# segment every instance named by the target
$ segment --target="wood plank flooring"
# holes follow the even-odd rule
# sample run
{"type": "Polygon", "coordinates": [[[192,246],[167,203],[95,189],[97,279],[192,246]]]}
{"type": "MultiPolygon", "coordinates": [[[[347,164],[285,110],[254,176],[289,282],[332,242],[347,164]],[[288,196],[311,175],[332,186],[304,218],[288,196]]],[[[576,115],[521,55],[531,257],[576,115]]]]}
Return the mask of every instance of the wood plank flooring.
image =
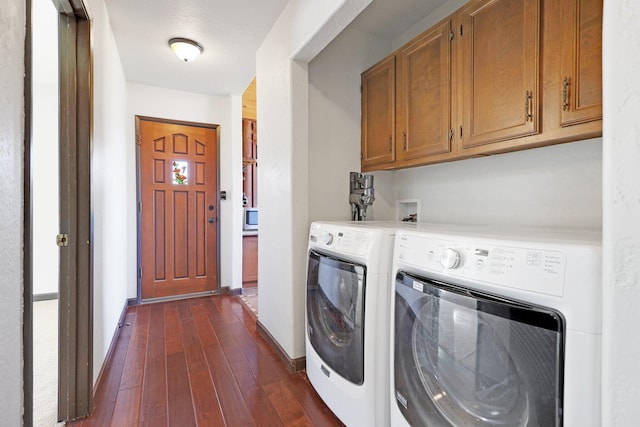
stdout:
{"type": "Polygon", "coordinates": [[[214,296],[130,307],[122,331],[95,395],[93,416],[70,424],[74,426],[227,426],[231,427],[262,426],[343,426],[315,393],[304,372],[289,373],[284,364],[267,343],[256,331],[256,320],[235,296],[214,296]]]}

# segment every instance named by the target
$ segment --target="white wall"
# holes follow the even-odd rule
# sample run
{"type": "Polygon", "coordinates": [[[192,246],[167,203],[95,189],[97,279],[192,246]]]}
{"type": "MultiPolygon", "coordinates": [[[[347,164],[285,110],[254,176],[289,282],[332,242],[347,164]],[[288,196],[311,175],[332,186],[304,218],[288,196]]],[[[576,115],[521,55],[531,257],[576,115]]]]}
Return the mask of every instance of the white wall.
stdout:
{"type": "Polygon", "coordinates": [[[603,220],[604,269],[603,382],[603,426],[635,426],[639,425],[638,404],[640,400],[640,367],[638,363],[640,352],[640,203],[640,128],[637,123],[640,110],[640,33],[637,23],[640,18],[640,3],[636,1],[604,0],[603,40],[604,130],[604,160],[603,165],[604,187],[603,220]]]}
{"type": "MultiPolygon", "coordinates": [[[[349,171],[360,171],[360,74],[367,68],[389,53],[391,49],[391,42],[355,29],[347,28],[309,63],[309,153],[308,157],[309,171],[309,222],[316,220],[351,220],[351,210],[349,202],[349,171]]],[[[374,178],[377,199],[367,212],[367,220],[385,219],[391,210],[391,206],[385,198],[393,189],[384,183],[393,181],[374,178]]]]}
{"type": "Polygon", "coordinates": [[[602,139],[589,140],[511,153],[395,171],[393,178],[396,199],[419,199],[421,203],[420,221],[465,224],[498,224],[601,229],[602,219],[602,139]]]}
{"type": "Polygon", "coordinates": [[[0,328],[2,332],[0,336],[0,376],[2,384],[0,388],[0,412],[4,424],[16,426],[21,425],[23,401],[22,348],[23,258],[23,188],[24,88],[24,52],[26,15],[25,2],[17,2],[13,0],[0,0],[0,70],[0,118],[0,194],[2,198],[0,205],[0,237],[3,243],[0,247],[0,291],[0,328]]]}
{"type": "Polygon", "coordinates": [[[132,232],[127,222],[131,208],[127,203],[127,189],[135,184],[122,172],[128,169],[126,114],[126,85],[123,71],[110,25],[104,0],[92,0],[85,2],[92,20],[93,90],[92,179],[93,243],[93,298],[94,316],[93,366],[94,382],[97,377],[117,327],[119,318],[127,299],[127,287],[135,275],[135,259],[132,267],[129,254],[132,232]]]}
{"type": "MultiPolygon", "coordinates": [[[[237,95],[224,97],[203,95],[137,84],[128,83],[127,148],[127,163],[132,165],[127,170],[132,183],[136,183],[135,146],[135,115],[219,125],[218,131],[220,140],[219,159],[219,189],[227,192],[227,200],[221,200],[219,207],[220,241],[220,264],[221,285],[239,289],[242,285],[242,247],[242,177],[241,173],[242,157],[242,128],[241,117],[242,113],[241,96],[237,95]]],[[[136,194],[134,185],[128,189],[128,197],[131,208],[129,222],[134,231],[131,258],[136,260],[135,239],[135,229],[136,225],[135,206],[136,194]]],[[[136,284],[135,280],[130,284],[128,292],[130,297],[136,297],[136,284]]]]}
{"type": "Polygon", "coordinates": [[[58,269],[59,249],[55,242],[55,237],[59,231],[59,188],[58,119],[58,68],[52,65],[58,63],[58,13],[51,0],[33,0],[32,5],[32,56],[33,60],[32,79],[32,145],[31,154],[32,176],[33,254],[33,265],[38,267],[33,269],[33,295],[58,293],[58,269]]]}
{"type": "Polygon", "coordinates": [[[469,1],[470,0],[450,0],[409,28],[403,33],[392,41],[392,45],[394,50],[402,46],[420,34],[424,31],[437,23],[444,18],[452,14],[469,1]]]}
{"type": "Polygon", "coordinates": [[[259,284],[259,320],[293,359],[304,355],[304,281],[306,244],[308,232],[308,147],[309,141],[308,127],[309,95],[307,63],[333,39],[372,0],[336,0],[319,2],[311,0],[291,0],[286,7],[257,53],[257,113],[260,123],[260,166],[258,170],[258,190],[260,195],[259,284]]]}

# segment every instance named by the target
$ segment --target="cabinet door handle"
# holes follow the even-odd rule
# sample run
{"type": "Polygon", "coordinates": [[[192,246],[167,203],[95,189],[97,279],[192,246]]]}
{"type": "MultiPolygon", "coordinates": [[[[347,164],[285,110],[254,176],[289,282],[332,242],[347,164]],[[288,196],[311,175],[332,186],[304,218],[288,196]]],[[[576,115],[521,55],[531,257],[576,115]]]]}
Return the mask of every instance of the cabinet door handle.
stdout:
{"type": "Polygon", "coordinates": [[[403,142],[403,146],[402,144],[403,151],[407,151],[407,142],[406,131],[403,131],[402,134],[403,142]]]}
{"type": "Polygon", "coordinates": [[[569,111],[568,94],[569,81],[568,77],[564,77],[563,83],[562,98],[562,107],[563,111],[569,111]]]}
{"type": "Polygon", "coordinates": [[[392,150],[392,137],[391,134],[388,138],[388,147],[387,149],[390,153],[392,150]]]}
{"type": "Polygon", "coordinates": [[[530,91],[526,91],[525,108],[525,120],[526,122],[531,121],[533,121],[532,104],[533,104],[532,97],[533,93],[530,91]]]}

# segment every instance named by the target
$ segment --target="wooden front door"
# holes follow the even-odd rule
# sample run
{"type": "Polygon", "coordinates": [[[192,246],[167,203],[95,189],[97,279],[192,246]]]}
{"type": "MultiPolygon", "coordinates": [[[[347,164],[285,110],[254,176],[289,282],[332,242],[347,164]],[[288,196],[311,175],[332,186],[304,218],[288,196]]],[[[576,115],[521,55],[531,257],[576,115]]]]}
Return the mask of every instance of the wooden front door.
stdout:
{"type": "Polygon", "coordinates": [[[180,124],[137,117],[137,141],[139,145],[140,231],[141,300],[176,296],[218,290],[218,264],[217,127],[192,124],[180,124]]]}

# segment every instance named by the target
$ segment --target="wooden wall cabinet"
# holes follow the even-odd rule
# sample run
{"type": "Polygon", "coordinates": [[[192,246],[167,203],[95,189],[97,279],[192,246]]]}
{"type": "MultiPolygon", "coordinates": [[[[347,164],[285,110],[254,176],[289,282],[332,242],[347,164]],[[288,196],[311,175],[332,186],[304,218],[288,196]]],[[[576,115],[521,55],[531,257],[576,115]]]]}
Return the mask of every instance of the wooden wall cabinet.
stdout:
{"type": "Polygon", "coordinates": [[[540,19],[539,14],[540,0],[474,0],[464,6],[459,15],[458,47],[461,51],[461,62],[462,112],[460,137],[463,149],[538,133],[540,117],[536,107],[540,101],[538,63],[540,19]]]}
{"type": "Polygon", "coordinates": [[[396,83],[397,93],[396,112],[397,116],[396,127],[396,159],[400,162],[432,156],[445,155],[451,152],[451,144],[453,140],[452,115],[452,87],[451,82],[452,68],[451,45],[450,37],[452,36],[451,21],[447,20],[424,33],[402,48],[396,53],[398,68],[396,83]]]}
{"type": "Polygon", "coordinates": [[[512,151],[602,136],[602,80],[601,76],[602,0],[472,0],[458,11],[420,35],[362,74],[362,171],[394,169],[512,151]]]}
{"type": "Polygon", "coordinates": [[[242,120],[243,124],[243,163],[242,167],[243,179],[244,206],[249,207],[257,207],[257,157],[257,125],[256,120],[246,118],[242,120]]]}
{"type": "Polygon", "coordinates": [[[395,73],[395,55],[386,58],[362,74],[361,98],[362,108],[362,117],[361,133],[362,143],[361,160],[363,167],[374,167],[391,164],[395,161],[395,93],[396,88],[395,73]]]}
{"type": "Polygon", "coordinates": [[[362,74],[362,171],[380,169],[395,168],[401,165],[409,165],[414,161],[428,157],[432,159],[446,159],[451,153],[453,134],[451,109],[452,101],[452,91],[451,22],[447,20],[424,33],[362,74]]]}
{"type": "Polygon", "coordinates": [[[257,234],[252,236],[243,236],[243,255],[242,257],[243,287],[250,287],[257,286],[258,274],[258,238],[257,234]]]}
{"type": "Polygon", "coordinates": [[[602,16],[603,0],[563,0],[561,14],[565,27],[561,37],[562,49],[561,75],[562,79],[562,101],[561,126],[568,126],[602,119],[602,16]]]}

